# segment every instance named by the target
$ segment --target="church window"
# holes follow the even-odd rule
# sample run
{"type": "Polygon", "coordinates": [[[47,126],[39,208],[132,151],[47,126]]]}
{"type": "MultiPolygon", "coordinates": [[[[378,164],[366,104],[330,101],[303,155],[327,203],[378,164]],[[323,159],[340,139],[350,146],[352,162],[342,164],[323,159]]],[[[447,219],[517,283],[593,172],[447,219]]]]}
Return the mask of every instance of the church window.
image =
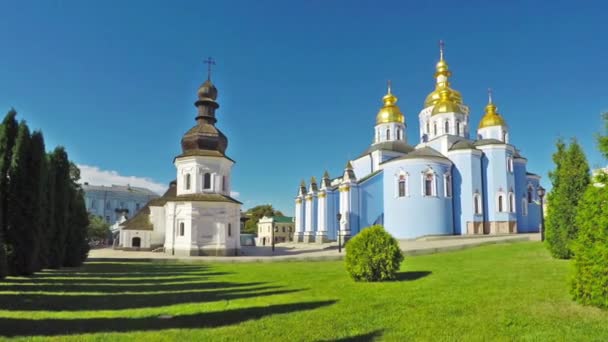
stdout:
{"type": "Polygon", "coordinates": [[[229,222],[228,227],[228,236],[230,237],[232,235],[231,230],[231,225],[229,222]]]}
{"type": "Polygon", "coordinates": [[[427,173],[424,177],[424,195],[427,196],[435,196],[434,181],[434,174],[432,173],[427,173]]]}
{"type": "Polygon", "coordinates": [[[405,175],[401,175],[399,176],[398,187],[398,196],[401,197],[405,197],[406,195],[406,177],[405,175]]]}
{"type": "Polygon", "coordinates": [[[513,163],[513,159],[512,157],[508,157],[507,162],[508,171],[511,173],[513,173],[514,168],[513,163]]]}
{"type": "Polygon", "coordinates": [[[499,194],[498,197],[498,211],[500,212],[504,212],[504,196],[503,194],[499,194]]]}
{"type": "Polygon", "coordinates": [[[506,131],[502,131],[502,141],[506,143],[507,141],[507,133],[506,131]]]}
{"type": "Polygon", "coordinates": [[[509,212],[515,212],[515,198],[513,192],[510,192],[508,196],[509,198],[509,212]]]}
{"type": "Polygon", "coordinates": [[[437,124],[438,123],[434,122],[433,127],[433,133],[436,137],[437,133],[437,124]]]}
{"type": "Polygon", "coordinates": [[[449,132],[449,121],[446,120],[444,124],[444,130],[447,135],[449,132]]]}
{"type": "Polygon", "coordinates": [[[226,191],[226,176],[222,176],[222,191],[226,191]]]}
{"type": "Polygon", "coordinates": [[[189,190],[191,185],[191,176],[190,174],[186,174],[184,180],[185,185],[184,186],[185,190],[189,190]]]}
{"type": "Polygon", "coordinates": [[[184,236],[185,234],[185,226],[184,222],[180,222],[179,225],[179,236],[184,236]]]}
{"type": "Polygon", "coordinates": [[[456,135],[460,135],[460,123],[457,119],[455,126],[456,131],[456,135]]]}
{"type": "Polygon", "coordinates": [[[533,201],[533,187],[530,185],[529,184],[527,191],[527,199],[528,203],[532,203],[533,201]]]}
{"type": "Polygon", "coordinates": [[[522,201],[522,214],[523,216],[527,216],[528,214],[528,204],[525,198],[522,201]]]}
{"type": "Polygon", "coordinates": [[[390,140],[390,129],[387,129],[386,132],[386,140],[390,140]]]}
{"type": "Polygon", "coordinates": [[[475,193],[477,194],[474,194],[474,211],[476,215],[480,215],[482,214],[481,197],[479,193],[475,193]]]}
{"type": "Polygon", "coordinates": [[[397,140],[401,140],[401,130],[399,129],[397,129],[397,140]]]}
{"type": "Polygon", "coordinates": [[[452,197],[452,182],[451,175],[447,174],[444,177],[445,195],[447,197],[452,197]]]}
{"type": "Polygon", "coordinates": [[[209,173],[205,173],[203,178],[203,189],[210,189],[211,187],[211,174],[209,173]]]}
{"type": "Polygon", "coordinates": [[[430,125],[428,121],[426,123],[426,133],[429,134],[430,134],[430,125]]]}

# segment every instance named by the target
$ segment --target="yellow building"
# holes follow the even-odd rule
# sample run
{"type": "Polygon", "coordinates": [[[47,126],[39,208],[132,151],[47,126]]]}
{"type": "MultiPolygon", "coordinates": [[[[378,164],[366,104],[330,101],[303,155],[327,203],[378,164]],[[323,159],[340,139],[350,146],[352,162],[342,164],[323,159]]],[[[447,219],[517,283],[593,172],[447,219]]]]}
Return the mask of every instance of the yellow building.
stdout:
{"type": "Polygon", "coordinates": [[[268,217],[264,216],[259,221],[257,225],[258,229],[257,246],[267,246],[272,244],[272,239],[276,243],[289,242],[293,242],[294,226],[294,222],[292,217],[286,217],[278,216],[268,217]]]}

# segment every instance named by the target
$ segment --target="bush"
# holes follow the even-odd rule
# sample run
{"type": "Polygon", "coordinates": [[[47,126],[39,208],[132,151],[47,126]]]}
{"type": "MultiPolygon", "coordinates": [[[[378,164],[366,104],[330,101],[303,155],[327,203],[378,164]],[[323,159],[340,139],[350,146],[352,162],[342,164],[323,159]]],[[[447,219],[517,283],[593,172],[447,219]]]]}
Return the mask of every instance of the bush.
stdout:
{"type": "Polygon", "coordinates": [[[574,299],[582,304],[608,309],[608,187],[601,187],[589,186],[578,206],[577,223],[579,227],[579,233],[577,239],[573,245],[575,272],[571,290],[574,299]]]}
{"type": "Polygon", "coordinates": [[[400,264],[403,260],[403,255],[396,240],[380,225],[376,225],[364,229],[346,244],[346,269],[353,279],[357,281],[378,281],[391,280],[395,279],[397,273],[400,268],[400,264]]]}

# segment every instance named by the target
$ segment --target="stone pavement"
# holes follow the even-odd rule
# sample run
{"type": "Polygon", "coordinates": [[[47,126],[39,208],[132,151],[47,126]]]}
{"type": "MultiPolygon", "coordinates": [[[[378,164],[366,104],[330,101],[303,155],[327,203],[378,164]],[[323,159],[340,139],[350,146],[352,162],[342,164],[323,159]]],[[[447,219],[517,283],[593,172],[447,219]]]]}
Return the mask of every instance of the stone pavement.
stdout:
{"type": "MultiPolygon", "coordinates": [[[[337,243],[323,244],[281,243],[276,245],[274,253],[269,246],[264,247],[258,246],[254,247],[248,246],[243,247],[240,256],[224,257],[198,256],[174,256],[160,252],[138,251],[128,251],[114,250],[110,248],[92,249],[89,254],[89,261],[95,261],[113,259],[123,259],[147,261],[164,260],[224,262],[257,262],[290,261],[335,260],[341,260],[346,252],[342,248],[342,253],[338,253],[337,243]]],[[[489,244],[518,242],[523,241],[540,241],[540,234],[517,234],[515,235],[457,236],[441,236],[427,237],[414,240],[399,240],[400,247],[406,255],[416,255],[427,254],[464,249],[489,244]]]]}

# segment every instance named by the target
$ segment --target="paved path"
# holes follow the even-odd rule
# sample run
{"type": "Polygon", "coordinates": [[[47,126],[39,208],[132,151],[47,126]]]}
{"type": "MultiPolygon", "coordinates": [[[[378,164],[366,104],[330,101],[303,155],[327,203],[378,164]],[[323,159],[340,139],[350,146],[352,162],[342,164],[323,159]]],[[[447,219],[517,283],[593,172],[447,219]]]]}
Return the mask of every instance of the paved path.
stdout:
{"type": "MultiPolygon", "coordinates": [[[[232,262],[257,262],[290,261],[333,260],[338,260],[344,258],[344,249],[340,254],[336,243],[326,244],[290,244],[276,244],[274,254],[270,247],[243,247],[241,256],[231,257],[172,256],[167,254],[144,251],[126,251],[114,250],[110,248],[94,249],[90,251],[89,256],[90,261],[102,259],[167,260],[195,261],[232,262]]],[[[428,254],[469,248],[488,244],[517,242],[522,241],[539,240],[539,234],[519,234],[515,235],[485,236],[464,236],[428,237],[415,240],[400,240],[399,244],[405,255],[415,255],[428,254]]]]}

